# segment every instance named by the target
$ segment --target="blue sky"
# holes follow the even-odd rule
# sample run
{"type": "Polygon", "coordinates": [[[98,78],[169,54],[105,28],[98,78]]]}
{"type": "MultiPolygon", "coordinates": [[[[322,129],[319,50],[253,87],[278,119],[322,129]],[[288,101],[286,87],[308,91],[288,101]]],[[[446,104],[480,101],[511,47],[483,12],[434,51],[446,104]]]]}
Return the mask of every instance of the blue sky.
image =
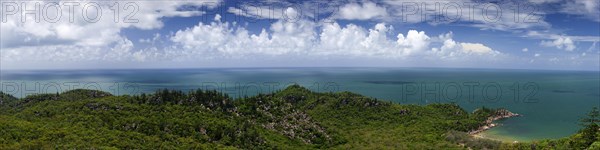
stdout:
{"type": "Polygon", "coordinates": [[[256,1],[234,1],[208,0],[201,1],[65,1],[79,4],[71,12],[64,1],[14,1],[2,2],[0,69],[108,69],[139,68],[203,68],[226,67],[439,67],[585,70],[600,70],[600,2],[596,0],[544,0],[510,1],[438,0],[417,1],[403,0],[379,1],[280,1],[276,0],[256,1]],[[40,14],[36,15],[24,13],[23,7],[40,14]],[[101,9],[90,7],[91,3],[101,9]],[[117,16],[114,11],[116,7],[119,11],[117,16]]]}

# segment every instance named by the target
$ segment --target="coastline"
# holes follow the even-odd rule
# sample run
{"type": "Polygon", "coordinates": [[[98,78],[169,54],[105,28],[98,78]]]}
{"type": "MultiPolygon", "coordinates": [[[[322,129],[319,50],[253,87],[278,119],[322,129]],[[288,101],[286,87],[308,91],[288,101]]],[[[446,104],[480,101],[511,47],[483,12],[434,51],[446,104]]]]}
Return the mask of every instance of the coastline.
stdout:
{"type": "Polygon", "coordinates": [[[526,141],[520,140],[514,137],[504,136],[495,135],[494,133],[490,133],[490,131],[486,132],[482,132],[475,134],[470,135],[475,138],[487,139],[499,141],[507,143],[513,143],[524,142],[528,142],[526,141]]]}
{"type": "Polygon", "coordinates": [[[479,127],[478,129],[468,132],[469,135],[476,138],[483,138],[501,141],[506,142],[510,142],[515,143],[520,141],[512,139],[496,138],[490,137],[483,132],[493,128],[502,125],[498,123],[494,123],[494,121],[515,117],[517,117],[521,116],[520,114],[511,112],[506,109],[499,109],[491,116],[487,118],[484,125],[479,127]]]}

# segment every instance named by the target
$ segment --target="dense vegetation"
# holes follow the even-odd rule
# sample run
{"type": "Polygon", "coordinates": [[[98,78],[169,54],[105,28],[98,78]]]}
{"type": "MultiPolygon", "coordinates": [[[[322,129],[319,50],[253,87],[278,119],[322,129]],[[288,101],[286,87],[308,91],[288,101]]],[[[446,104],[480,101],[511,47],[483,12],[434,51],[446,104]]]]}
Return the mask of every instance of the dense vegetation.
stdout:
{"type": "Polygon", "coordinates": [[[468,147],[478,149],[519,148],[523,149],[551,147],[578,149],[600,146],[598,135],[597,115],[592,115],[583,121],[585,128],[579,133],[565,139],[513,144],[474,138],[464,133],[478,128],[489,117],[495,113],[495,109],[482,108],[471,113],[467,112],[455,104],[403,105],[382,101],[348,92],[334,93],[316,93],[296,85],[277,92],[238,99],[234,99],[223,93],[199,90],[187,92],[163,90],[154,93],[131,96],[114,96],[104,92],[88,90],[75,90],[62,93],[33,95],[20,99],[0,92],[0,149],[64,149],[68,148],[129,149],[240,149],[400,149],[463,149],[468,147]]]}

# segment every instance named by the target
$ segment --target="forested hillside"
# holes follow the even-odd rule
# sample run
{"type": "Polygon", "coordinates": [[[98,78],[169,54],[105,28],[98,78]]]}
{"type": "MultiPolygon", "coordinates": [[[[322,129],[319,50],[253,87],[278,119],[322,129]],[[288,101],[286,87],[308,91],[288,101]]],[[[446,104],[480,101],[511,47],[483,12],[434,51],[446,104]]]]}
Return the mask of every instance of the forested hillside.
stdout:
{"type": "Polygon", "coordinates": [[[549,140],[531,143],[505,143],[484,139],[473,138],[466,133],[484,125],[487,118],[493,115],[496,110],[484,108],[471,112],[467,112],[455,104],[405,105],[375,99],[348,92],[332,93],[316,93],[295,85],[277,92],[250,97],[234,99],[223,93],[199,90],[186,92],[166,90],[157,91],[153,94],[145,94],[133,96],[114,96],[106,92],[87,90],[75,90],[62,93],[34,95],[19,99],[0,92],[0,149],[64,149],[68,148],[87,149],[199,149],[207,148],[228,149],[417,149],[437,149],[441,148],[466,149],[467,147],[477,149],[504,149],[559,148],[582,149],[600,145],[597,141],[598,134],[597,115],[585,120],[585,128],[578,134],[559,140],[549,140]]]}

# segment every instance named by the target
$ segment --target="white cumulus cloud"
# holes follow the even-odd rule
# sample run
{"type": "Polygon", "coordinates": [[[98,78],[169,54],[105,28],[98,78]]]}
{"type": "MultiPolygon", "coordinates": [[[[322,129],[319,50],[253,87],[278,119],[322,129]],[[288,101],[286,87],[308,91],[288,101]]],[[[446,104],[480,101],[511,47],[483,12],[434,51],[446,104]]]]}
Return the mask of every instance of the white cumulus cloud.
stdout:
{"type": "Polygon", "coordinates": [[[491,53],[493,52],[492,49],[480,43],[461,43],[461,45],[463,49],[463,51],[468,53],[485,54],[491,53]]]}
{"type": "MultiPolygon", "coordinates": [[[[353,24],[348,24],[342,27],[337,22],[318,24],[305,20],[290,22],[280,20],[270,25],[269,29],[263,29],[260,33],[251,34],[243,27],[226,22],[216,21],[208,24],[200,23],[194,27],[178,31],[170,38],[177,46],[181,47],[182,56],[211,56],[236,57],[270,56],[317,57],[336,57],[340,56],[361,57],[369,57],[387,59],[406,59],[410,56],[417,55],[435,58],[448,57],[448,55],[460,57],[474,55],[496,55],[501,53],[479,43],[459,43],[451,39],[451,33],[443,37],[445,41],[441,47],[442,51],[432,51],[431,42],[438,42],[429,36],[424,31],[410,30],[405,33],[398,33],[394,37],[393,26],[379,23],[371,28],[366,28],[353,24]]],[[[441,48],[433,48],[438,50],[441,48]]]]}
{"type": "Polygon", "coordinates": [[[552,41],[543,41],[539,44],[546,47],[555,47],[559,49],[563,49],[567,51],[573,51],[576,47],[574,44],[573,39],[572,41],[570,37],[562,37],[562,36],[552,41]]]}
{"type": "Polygon", "coordinates": [[[340,19],[355,20],[363,20],[376,19],[380,19],[388,16],[387,9],[372,2],[365,2],[361,4],[357,3],[352,3],[341,6],[339,10],[339,16],[336,17],[340,19]]]}

